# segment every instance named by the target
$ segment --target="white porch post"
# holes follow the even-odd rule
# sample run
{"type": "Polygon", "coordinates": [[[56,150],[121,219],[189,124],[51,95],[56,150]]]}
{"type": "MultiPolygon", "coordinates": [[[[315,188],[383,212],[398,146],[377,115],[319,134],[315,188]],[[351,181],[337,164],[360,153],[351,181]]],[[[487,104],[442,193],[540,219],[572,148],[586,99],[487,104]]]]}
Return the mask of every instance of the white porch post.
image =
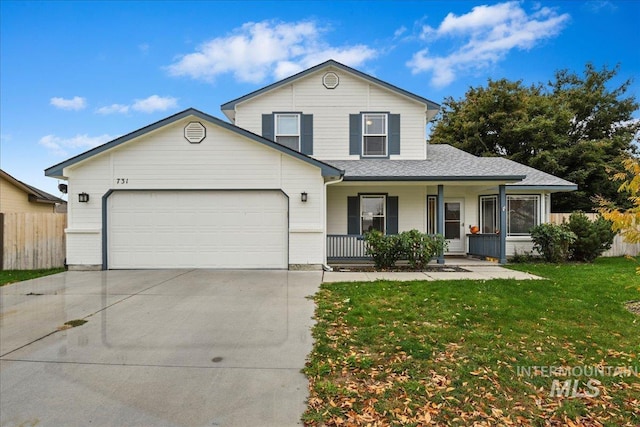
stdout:
{"type": "Polygon", "coordinates": [[[504,264],[507,262],[506,257],[506,247],[507,225],[507,212],[506,189],[506,185],[499,185],[499,232],[500,247],[499,254],[499,263],[504,264]]]}
{"type": "MultiPolygon", "coordinates": [[[[437,222],[437,234],[444,236],[444,186],[441,184],[438,185],[437,204],[437,216],[436,214],[437,222]]],[[[444,264],[445,262],[444,256],[444,252],[438,255],[437,264],[444,264]]]]}

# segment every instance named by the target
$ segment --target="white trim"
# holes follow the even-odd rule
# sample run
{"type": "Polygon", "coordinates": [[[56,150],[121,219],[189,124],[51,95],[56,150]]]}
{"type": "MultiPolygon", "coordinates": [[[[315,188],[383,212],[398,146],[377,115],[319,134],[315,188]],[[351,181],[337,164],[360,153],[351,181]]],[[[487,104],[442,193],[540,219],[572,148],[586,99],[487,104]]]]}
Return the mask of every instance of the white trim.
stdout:
{"type": "Polygon", "coordinates": [[[73,229],[67,228],[63,231],[67,234],[100,234],[102,230],[100,229],[73,229]]]}

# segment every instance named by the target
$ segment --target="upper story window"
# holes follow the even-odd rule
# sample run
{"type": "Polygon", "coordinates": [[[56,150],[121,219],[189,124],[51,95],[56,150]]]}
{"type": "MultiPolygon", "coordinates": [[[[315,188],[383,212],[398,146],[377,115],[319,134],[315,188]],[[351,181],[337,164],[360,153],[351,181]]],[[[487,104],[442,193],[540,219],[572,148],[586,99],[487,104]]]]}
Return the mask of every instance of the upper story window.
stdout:
{"type": "Polygon", "coordinates": [[[387,137],[388,133],[387,118],[387,114],[381,113],[366,113],[362,115],[363,124],[362,122],[362,156],[375,157],[386,157],[388,152],[387,147],[387,137]]]}
{"type": "Polygon", "coordinates": [[[282,145],[286,146],[297,151],[300,151],[300,114],[292,114],[288,113],[286,114],[275,114],[275,141],[282,145]]]}

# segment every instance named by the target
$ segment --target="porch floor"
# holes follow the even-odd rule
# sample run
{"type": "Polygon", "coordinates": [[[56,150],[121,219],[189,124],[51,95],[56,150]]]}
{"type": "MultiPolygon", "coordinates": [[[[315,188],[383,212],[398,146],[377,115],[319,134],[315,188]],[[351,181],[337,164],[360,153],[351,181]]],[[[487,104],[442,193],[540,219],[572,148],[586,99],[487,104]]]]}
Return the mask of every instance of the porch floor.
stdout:
{"type": "Polygon", "coordinates": [[[446,280],[478,280],[501,279],[531,280],[543,278],[528,273],[507,269],[495,262],[462,256],[445,256],[445,264],[437,264],[434,259],[428,266],[441,267],[440,271],[408,272],[371,272],[343,271],[360,266],[371,265],[371,262],[330,263],[334,270],[323,272],[323,283],[358,281],[366,282],[379,280],[402,281],[421,280],[425,281],[446,280]],[[447,267],[459,267],[468,271],[447,271],[447,267]]]}

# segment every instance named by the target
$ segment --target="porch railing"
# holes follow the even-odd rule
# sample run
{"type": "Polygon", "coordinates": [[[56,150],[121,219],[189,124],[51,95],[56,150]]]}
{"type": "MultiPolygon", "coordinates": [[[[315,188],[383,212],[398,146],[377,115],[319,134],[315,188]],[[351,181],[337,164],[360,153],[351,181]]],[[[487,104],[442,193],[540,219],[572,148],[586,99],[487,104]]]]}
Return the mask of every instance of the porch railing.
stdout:
{"type": "Polygon", "coordinates": [[[360,235],[327,235],[327,257],[329,261],[346,260],[368,260],[372,258],[366,254],[366,246],[364,236],[360,235]]]}
{"type": "Polygon", "coordinates": [[[491,257],[496,258],[500,258],[500,236],[496,234],[468,234],[468,255],[491,257]]]}

